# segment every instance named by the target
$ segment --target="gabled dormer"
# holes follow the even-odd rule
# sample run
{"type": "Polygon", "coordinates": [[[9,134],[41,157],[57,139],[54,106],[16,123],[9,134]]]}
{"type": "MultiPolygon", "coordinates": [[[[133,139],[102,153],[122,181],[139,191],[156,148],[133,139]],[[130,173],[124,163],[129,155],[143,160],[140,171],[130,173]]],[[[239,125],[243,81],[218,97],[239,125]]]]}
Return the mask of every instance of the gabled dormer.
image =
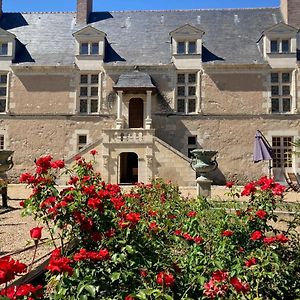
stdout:
{"type": "Polygon", "coordinates": [[[89,25],[78,31],[73,34],[73,35],[76,40],[76,61],[80,69],[87,69],[91,69],[90,66],[98,67],[99,64],[102,65],[104,58],[105,53],[105,49],[106,33],[103,32],[89,25]],[[86,68],[83,66],[86,65],[86,68]]]}
{"type": "Polygon", "coordinates": [[[272,68],[294,68],[296,64],[297,54],[297,37],[298,29],[282,22],[281,22],[268,29],[263,32],[263,52],[265,60],[267,60],[272,68]]]}
{"type": "Polygon", "coordinates": [[[12,60],[14,59],[15,53],[15,40],[16,36],[13,34],[1,28],[0,29],[0,64],[2,64],[2,68],[3,70],[3,65],[10,65],[12,60]]]}
{"type": "Polygon", "coordinates": [[[171,32],[170,31],[171,41],[171,45],[172,59],[178,70],[179,69],[184,69],[188,68],[197,69],[201,66],[202,58],[201,60],[202,54],[202,38],[205,32],[200,29],[189,24],[185,24],[185,25],[178,28],[171,32]]]}

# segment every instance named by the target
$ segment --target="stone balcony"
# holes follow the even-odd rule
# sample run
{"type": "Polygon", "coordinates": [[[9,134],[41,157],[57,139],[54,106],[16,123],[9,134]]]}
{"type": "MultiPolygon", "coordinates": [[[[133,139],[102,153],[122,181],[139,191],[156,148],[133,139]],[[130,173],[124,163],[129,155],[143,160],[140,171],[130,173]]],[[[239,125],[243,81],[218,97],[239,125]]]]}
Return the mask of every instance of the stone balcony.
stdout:
{"type": "Polygon", "coordinates": [[[103,144],[152,144],[153,142],[153,138],[156,130],[152,129],[135,128],[131,129],[132,128],[128,129],[113,129],[103,130],[103,144]]]}

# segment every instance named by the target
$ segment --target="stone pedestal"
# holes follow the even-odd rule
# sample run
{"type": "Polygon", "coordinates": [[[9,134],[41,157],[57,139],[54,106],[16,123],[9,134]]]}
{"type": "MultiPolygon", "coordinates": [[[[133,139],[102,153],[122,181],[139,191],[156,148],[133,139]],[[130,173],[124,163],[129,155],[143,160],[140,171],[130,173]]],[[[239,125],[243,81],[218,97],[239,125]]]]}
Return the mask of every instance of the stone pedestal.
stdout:
{"type": "Polygon", "coordinates": [[[211,189],[212,181],[207,178],[203,176],[201,176],[196,179],[197,187],[197,195],[199,196],[206,197],[210,197],[211,195],[211,189]]]}

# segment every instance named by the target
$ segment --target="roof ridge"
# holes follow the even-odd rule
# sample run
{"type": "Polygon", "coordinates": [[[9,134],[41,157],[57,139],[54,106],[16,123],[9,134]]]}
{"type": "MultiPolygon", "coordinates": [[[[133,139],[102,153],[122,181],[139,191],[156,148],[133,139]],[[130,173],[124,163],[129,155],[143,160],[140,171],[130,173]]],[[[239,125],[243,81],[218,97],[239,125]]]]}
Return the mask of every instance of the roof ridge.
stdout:
{"type": "Polygon", "coordinates": [[[6,13],[10,14],[8,13],[13,13],[28,14],[74,14],[77,12],[65,11],[67,12],[61,11],[59,11],[55,12],[57,11],[43,12],[6,12],[5,10],[4,14],[6,13]]]}
{"type": "Polygon", "coordinates": [[[213,11],[236,10],[255,10],[274,9],[279,9],[279,7],[259,7],[253,8],[253,7],[251,8],[214,8],[200,9],[202,8],[196,9],[173,9],[155,10],[117,10],[107,11],[110,12],[171,12],[176,12],[195,11],[213,11]]]}
{"type": "MultiPolygon", "coordinates": [[[[118,13],[122,12],[122,13],[153,12],[178,12],[199,11],[224,11],[239,10],[243,11],[244,10],[258,10],[275,9],[279,9],[279,7],[250,7],[248,8],[205,8],[185,9],[162,9],[154,10],[156,9],[146,10],[119,10],[99,11],[93,11],[94,13],[101,12],[107,12],[118,13]]],[[[31,14],[74,14],[77,12],[73,11],[52,11],[48,12],[3,12],[6,13],[12,13],[31,14]]]]}

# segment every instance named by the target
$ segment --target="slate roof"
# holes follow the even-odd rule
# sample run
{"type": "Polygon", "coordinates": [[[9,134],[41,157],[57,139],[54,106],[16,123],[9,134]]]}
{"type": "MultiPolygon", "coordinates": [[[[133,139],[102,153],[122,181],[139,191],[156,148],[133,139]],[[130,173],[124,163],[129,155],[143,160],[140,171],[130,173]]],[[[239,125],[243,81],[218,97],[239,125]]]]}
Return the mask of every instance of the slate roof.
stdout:
{"type": "Polygon", "coordinates": [[[114,88],[118,89],[125,88],[134,88],[132,89],[139,88],[151,88],[151,89],[155,88],[155,87],[152,82],[151,77],[149,74],[138,71],[132,71],[134,72],[124,73],[120,75],[118,81],[114,87],[114,88]]]}
{"type": "MultiPolygon", "coordinates": [[[[264,63],[257,43],[263,31],[282,20],[279,8],[262,8],[260,9],[195,10],[177,11],[135,11],[113,12],[92,12],[89,24],[107,34],[106,63],[120,65],[152,65],[167,64],[171,63],[170,46],[171,39],[169,33],[173,30],[188,23],[206,32],[203,38],[203,63],[241,64],[264,63]]],[[[0,27],[16,35],[18,40],[15,64],[58,65],[70,65],[74,64],[75,42],[72,34],[80,29],[76,24],[76,13],[4,13],[0,21],[0,27]]]]}

